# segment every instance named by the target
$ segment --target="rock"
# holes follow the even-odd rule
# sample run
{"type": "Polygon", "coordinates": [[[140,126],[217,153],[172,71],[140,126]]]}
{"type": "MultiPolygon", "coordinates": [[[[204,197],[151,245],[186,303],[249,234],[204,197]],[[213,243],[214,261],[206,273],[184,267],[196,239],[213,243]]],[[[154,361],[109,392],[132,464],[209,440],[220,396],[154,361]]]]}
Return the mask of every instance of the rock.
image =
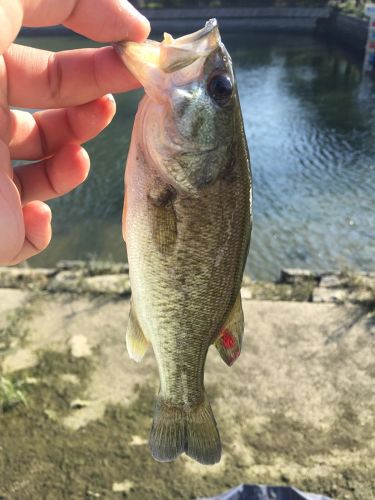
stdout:
{"type": "Polygon", "coordinates": [[[251,288],[249,287],[243,287],[241,290],[241,298],[244,300],[250,300],[253,298],[253,294],[251,288]]]}
{"type": "Polygon", "coordinates": [[[60,260],[57,265],[57,269],[64,271],[75,271],[82,270],[86,275],[93,276],[105,274],[127,274],[129,270],[128,263],[104,261],[89,260],[91,261],[75,260],[60,260]]]}
{"type": "Polygon", "coordinates": [[[115,492],[121,493],[122,492],[128,492],[134,487],[134,483],[132,481],[126,480],[120,483],[113,483],[112,487],[112,491],[115,492]]]}
{"type": "Polygon", "coordinates": [[[102,275],[107,274],[107,275],[114,274],[128,274],[129,270],[129,267],[127,263],[119,262],[98,261],[94,261],[96,260],[87,262],[87,271],[90,276],[102,275]]]}
{"type": "Polygon", "coordinates": [[[286,268],[281,271],[280,278],[280,283],[287,284],[293,284],[312,281],[318,279],[318,275],[310,270],[304,269],[298,269],[286,268]]]}
{"type": "Polygon", "coordinates": [[[245,274],[243,277],[242,282],[242,286],[245,287],[250,286],[253,282],[253,281],[250,276],[245,274]]]}
{"type": "Polygon", "coordinates": [[[57,422],[58,420],[58,416],[56,411],[52,409],[46,409],[45,408],[44,413],[47,417],[49,419],[54,422],[57,422]]]}
{"type": "Polygon", "coordinates": [[[85,269],[87,266],[87,262],[82,260],[62,260],[58,262],[56,266],[58,270],[65,271],[75,271],[85,269]]]}
{"type": "Polygon", "coordinates": [[[350,291],[349,294],[349,300],[352,302],[365,305],[368,304],[375,304],[375,292],[374,290],[363,288],[365,289],[355,289],[350,291]]]}
{"type": "Polygon", "coordinates": [[[22,287],[34,284],[38,285],[38,287],[43,288],[48,284],[50,278],[57,274],[57,269],[39,269],[11,267],[0,267],[0,288],[22,288],[22,287]]]}
{"type": "Polygon", "coordinates": [[[348,297],[348,290],[340,288],[335,288],[315,287],[313,292],[313,296],[312,301],[315,303],[342,303],[346,301],[348,297]]]}
{"type": "Polygon", "coordinates": [[[48,286],[48,290],[54,292],[78,292],[82,291],[82,285],[83,275],[82,271],[63,271],[58,273],[54,279],[50,282],[48,286]]]}
{"type": "Polygon", "coordinates": [[[130,286],[129,276],[125,274],[112,274],[108,275],[102,275],[85,278],[83,285],[84,290],[91,293],[125,295],[129,295],[131,291],[130,286]]]}
{"type": "Polygon", "coordinates": [[[74,385],[78,385],[80,381],[77,375],[73,374],[65,373],[67,374],[62,374],[61,377],[60,377],[63,382],[68,383],[74,385]]]}
{"type": "Polygon", "coordinates": [[[34,351],[24,348],[23,349],[19,349],[15,352],[6,356],[3,362],[2,367],[4,374],[11,373],[28,368],[35,367],[38,363],[38,359],[34,351]]]}
{"type": "Polygon", "coordinates": [[[90,497],[96,498],[100,498],[101,497],[100,493],[94,492],[90,490],[87,490],[86,495],[90,497]]]}
{"type": "Polygon", "coordinates": [[[28,385],[37,385],[39,383],[39,379],[38,379],[34,377],[26,377],[24,381],[22,382],[28,385]]]}
{"type": "Polygon", "coordinates": [[[147,439],[144,439],[137,435],[133,435],[132,437],[132,441],[130,442],[130,446],[141,446],[149,444],[147,439]]]}
{"type": "Polygon", "coordinates": [[[326,274],[328,275],[323,275],[319,284],[320,287],[333,288],[341,288],[345,286],[348,280],[341,275],[339,274],[326,274]]]}
{"type": "Polygon", "coordinates": [[[70,338],[69,342],[69,346],[70,350],[72,356],[78,358],[83,357],[87,357],[91,355],[91,348],[88,342],[88,340],[86,336],[79,334],[77,334],[70,338]]]}

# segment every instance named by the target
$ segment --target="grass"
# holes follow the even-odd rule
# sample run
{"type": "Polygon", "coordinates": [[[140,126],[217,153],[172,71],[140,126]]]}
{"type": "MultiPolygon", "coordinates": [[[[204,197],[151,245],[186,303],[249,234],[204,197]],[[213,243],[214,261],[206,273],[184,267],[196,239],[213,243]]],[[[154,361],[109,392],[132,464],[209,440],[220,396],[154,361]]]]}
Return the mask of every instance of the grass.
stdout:
{"type": "Polygon", "coordinates": [[[21,403],[26,406],[27,404],[26,398],[22,391],[19,388],[21,384],[20,382],[14,382],[10,379],[0,375],[0,413],[8,411],[17,405],[21,403]]]}
{"type": "Polygon", "coordinates": [[[364,10],[365,12],[365,4],[370,2],[366,2],[363,0],[358,1],[354,0],[336,0],[330,3],[332,4],[332,5],[338,8],[343,12],[349,14],[353,14],[359,17],[365,17],[364,10]]]}
{"type": "Polygon", "coordinates": [[[359,302],[370,312],[375,314],[375,279],[367,280],[363,277],[357,274],[351,272],[345,271],[343,274],[346,280],[346,287],[351,291],[349,292],[360,294],[358,302],[359,302]]]}
{"type": "Polygon", "coordinates": [[[22,342],[28,334],[28,329],[27,322],[35,312],[35,308],[36,302],[40,296],[40,292],[36,292],[29,295],[27,301],[21,306],[8,313],[6,318],[5,325],[0,328],[0,353],[6,351],[16,343],[22,342]]]}

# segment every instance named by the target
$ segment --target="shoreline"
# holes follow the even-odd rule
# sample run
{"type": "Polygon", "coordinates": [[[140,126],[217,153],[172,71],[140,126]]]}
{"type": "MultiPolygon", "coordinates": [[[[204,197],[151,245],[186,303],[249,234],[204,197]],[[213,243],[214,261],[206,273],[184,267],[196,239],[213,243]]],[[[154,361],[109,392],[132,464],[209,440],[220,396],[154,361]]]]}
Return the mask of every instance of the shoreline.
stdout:
{"type": "MultiPolygon", "coordinates": [[[[180,34],[194,31],[202,28],[202,21],[216,16],[223,33],[269,33],[316,34],[321,37],[330,39],[350,48],[359,53],[364,54],[367,37],[368,21],[339,11],[331,7],[265,7],[263,8],[208,8],[192,9],[188,8],[180,9],[145,9],[141,11],[150,19],[152,27],[152,35],[159,35],[166,31],[173,31],[173,33],[180,34]]],[[[72,32],[62,26],[43,28],[22,28],[19,36],[74,36],[72,32]]]]}
{"type": "Polygon", "coordinates": [[[168,465],[157,463],[149,456],[148,439],[159,378],[155,358],[150,348],[141,364],[134,363],[126,353],[125,338],[130,306],[127,265],[93,261],[89,263],[65,261],[52,269],[0,268],[0,425],[2,429],[0,464],[0,497],[11,498],[118,498],[120,493],[134,500],[149,498],[172,500],[177,498],[208,498],[244,482],[289,486],[326,495],[337,500],[370,499],[375,486],[373,473],[375,465],[373,442],[369,438],[375,431],[373,382],[375,325],[374,305],[363,295],[374,291],[375,274],[351,275],[347,273],[321,275],[304,270],[284,270],[278,284],[252,281],[245,277],[242,290],[245,331],[241,355],[232,369],[225,365],[213,346],[209,349],[205,371],[205,386],[222,437],[223,453],[221,462],[211,467],[201,466],[185,456],[168,465]]]}
{"type": "MultiPolygon", "coordinates": [[[[355,273],[347,271],[318,272],[306,269],[282,269],[278,281],[255,281],[245,274],[242,285],[242,297],[248,300],[262,300],[342,304],[347,303],[362,305],[371,309],[375,309],[375,272],[359,272],[355,273]]],[[[95,260],[88,261],[78,260],[64,260],[59,262],[52,268],[10,267],[0,267],[0,289],[15,289],[44,292],[48,294],[65,293],[90,296],[129,297],[131,293],[128,264],[95,260]]]]}

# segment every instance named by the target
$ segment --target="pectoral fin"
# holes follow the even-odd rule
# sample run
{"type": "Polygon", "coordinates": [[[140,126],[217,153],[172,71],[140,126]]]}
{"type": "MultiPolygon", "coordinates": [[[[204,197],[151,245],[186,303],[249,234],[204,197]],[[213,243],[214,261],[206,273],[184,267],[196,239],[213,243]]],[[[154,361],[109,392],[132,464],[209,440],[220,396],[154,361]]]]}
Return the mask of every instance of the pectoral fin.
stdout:
{"type": "Polygon", "coordinates": [[[215,342],[215,345],[220,355],[227,365],[231,366],[239,356],[241,351],[242,341],[244,329],[244,318],[240,293],[239,293],[235,303],[226,321],[221,329],[218,337],[215,342]]]}
{"type": "Polygon", "coordinates": [[[126,335],[126,344],[128,352],[130,357],[137,362],[141,361],[148,347],[149,343],[142,331],[135,313],[131,306],[129,317],[127,330],[126,335]]]}
{"type": "Polygon", "coordinates": [[[172,187],[164,184],[157,179],[148,194],[150,216],[152,223],[151,229],[154,241],[158,249],[163,255],[167,255],[173,251],[177,237],[177,224],[176,215],[173,203],[176,194],[172,187]]]}

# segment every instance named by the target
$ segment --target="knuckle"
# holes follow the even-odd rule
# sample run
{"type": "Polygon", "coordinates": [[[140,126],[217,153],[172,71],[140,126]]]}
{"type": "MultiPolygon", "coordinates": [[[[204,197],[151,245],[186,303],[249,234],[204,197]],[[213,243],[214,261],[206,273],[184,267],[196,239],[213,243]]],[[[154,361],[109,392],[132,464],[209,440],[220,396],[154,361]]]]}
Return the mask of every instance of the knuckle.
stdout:
{"type": "Polygon", "coordinates": [[[63,102],[63,98],[62,94],[63,80],[63,74],[61,62],[57,54],[53,53],[48,57],[47,70],[48,89],[51,99],[58,104],[63,102]]]}
{"type": "Polygon", "coordinates": [[[7,143],[8,143],[11,137],[11,116],[9,108],[6,104],[0,102],[0,138],[1,138],[7,143]]]}

